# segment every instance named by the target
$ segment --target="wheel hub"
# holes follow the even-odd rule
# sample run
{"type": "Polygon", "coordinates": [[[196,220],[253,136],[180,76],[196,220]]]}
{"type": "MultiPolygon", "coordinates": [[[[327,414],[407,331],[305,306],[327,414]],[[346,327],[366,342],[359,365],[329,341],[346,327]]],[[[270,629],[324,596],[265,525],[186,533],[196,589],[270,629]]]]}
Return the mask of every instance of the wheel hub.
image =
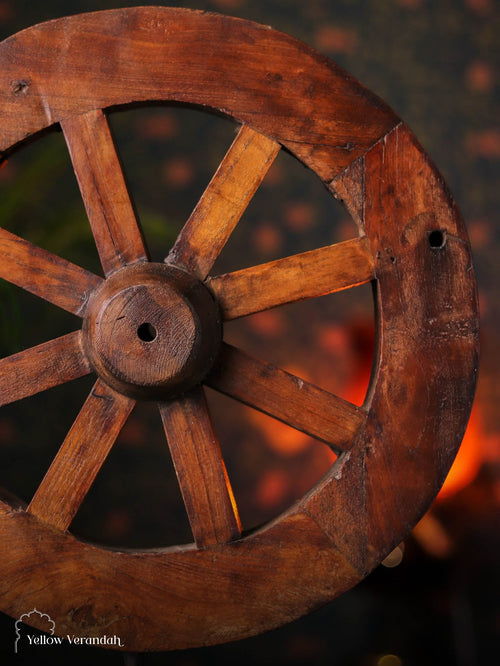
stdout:
{"type": "Polygon", "coordinates": [[[221,343],[221,324],[217,306],[209,290],[198,280],[186,272],[163,264],[141,263],[121,269],[108,278],[92,297],[88,306],[84,323],[84,344],[93,368],[111,387],[128,396],[144,399],[165,399],[183,392],[201,381],[213,365],[221,343]]]}
{"type": "MultiPolygon", "coordinates": [[[[30,28],[0,43],[0,62],[4,84],[0,106],[0,153],[6,157],[59,121],[66,142],[107,281],[5,230],[0,230],[0,273],[6,280],[84,319],[85,327],[0,360],[0,404],[12,403],[88,374],[90,366],[100,374],[25,511],[0,499],[0,609],[43,630],[49,615],[59,636],[71,634],[92,639],[111,629],[132,652],[200,647],[243,638],[277,627],[333,599],[362,579],[406,536],[437,494],[458,448],[471,407],[477,375],[478,311],[469,245],[461,217],[439,173],[406,125],[380,100],[326,58],[286,35],[244,20],[176,8],[138,7],[66,17],[30,28]],[[242,127],[170,250],[168,264],[146,264],[147,251],[112,138],[107,112],[143,102],[187,105],[235,120],[242,127]],[[221,345],[219,306],[225,320],[374,282],[376,325],[375,361],[366,400],[361,407],[230,345],[221,345]],[[135,405],[135,398],[159,399],[158,409],[195,543],[148,550],[103,548],[79,539],[68,530],[135,405]],[[340,455],[325,476],[287,511],[256,530],[241,531],[235,498],[200,382],[324,442],[340,455]],[[281,147],[310,169],[334,196],[342,200],[360,230],[357,238],[210,278],[210,293],[204,282],[281,147]]],[[[249,449],[234,441],[235,456],[249,449]]],[[[231,429],[241,412],[229,413],[231,429]]],[[[329,377],[328,362],[317,377],[329,377]]],[[[314,322],[298,321],[300,329],[314,322]]]]}

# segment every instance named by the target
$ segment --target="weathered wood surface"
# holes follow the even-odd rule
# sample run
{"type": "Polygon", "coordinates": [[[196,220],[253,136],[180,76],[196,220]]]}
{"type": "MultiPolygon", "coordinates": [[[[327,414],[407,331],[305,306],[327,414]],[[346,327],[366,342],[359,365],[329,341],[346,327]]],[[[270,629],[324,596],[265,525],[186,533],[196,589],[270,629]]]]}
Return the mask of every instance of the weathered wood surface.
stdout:
{"type": "Polygon", "coordinates": [[[120,635],[126,651],[181,648],[214,643],[257,634],[287,622],[326,602],[358,581],[360,576],[330,542],[306,513],[296,512],[251,538],[200,550],[190,547],[152,552],[130,553],[96,548],[46,525],[28,513],[11,511],[0,503],[0,538],[9,543],[8,553],[1,566],[5,575],[0,578],[0,594],[3,610],[15,616],[19,607],[41,608],[55,620],[57,633],[95,636],[120,635]],[[26,571],[22,574],[19,561],[36,563],[44,590],[26,584],[26,571]]]}
{"type": "Polygon", "coordinates": [[[260,361],[225,343],[222,348],[218,364],[214,370],[206,379],[206,383],[213,388],[228,395],[328,444],[335,451],[350,449],[355,437],[363,426],[366,416],[363,410],[348,402],[304,380],[267,363],[260,361]]]}
{"type": "Polygon", "coordinates": [[[88,360],[83,350],[82,337],[81,331],[77,331],[0,359],[0,406],[23,399],[34,394],[89,374],[91,370],[88,360]]]}
{"type": "Polygon", "coordinates": [[[141,101],[170,100],[211,107],[252,127],[282,144],[317,172],[327,182],[381,138],[398,122],[397,116],[378,98],[364,88],[341,68],[304,44],[284,34],[251,22],[202,12],[162,7],[142,7],[118,11],[99,12],[54,20],[21,32],[2,42],[1,54],[0,105],[2,109],[2,125],[0,129],[0,151],[4,152],[30,134],[59,121],[97,109],[141,101]],[[309,131],[312,116],[315,129],[309,131]]]}
{"type": "Polygon", "coordinates": [[[84,318],[83,330],[0,361],[1,385],[9,402],[94,370],[100,377],[26,511],[0,500],[0,608],[16,618],[35,607],[52,616],[59,634],[120,635],[128,650],[174,649],[244,638],[287,622],[335,597],[364,577],[407,534],[436,495],[458,447],[471,406],[477,371],[477,304],[469,247],[463,223],[443,182],[408,129],[389,108],[331,62],[292,38],[248,22],[179,9],[137,8],[70,17],[31,28],[0,44],[0,150],[7,154],[24,139],[57,122],[62,124],[106,275],[104,281],[8,233],[0,231],[0,247],[7,262],[2,277],[84,318]],[[193,274],[183,273],[204,296],[188,300],[196,322],[192,327],[186,309],[173,344],[182,353],[203,328],[213,331],[210,356],[220,342],[217,307],[227,319],[369,281],[374,283],[377,330],[374,369],[364,407],[358,408],[268,364],[223,344],[218,365],[188,365],[189,352],[179,366],[192,383],[170,385],[159,407],[196,543],[148,552],[115,552],[82,543],[66,531],[137,398],[159,400],[150,375],[162,363],[161,322],[173,302],[178,283],[164,273],[177,268],[150,264],[102,109],[121,104],[162,100],[193,104],[216,110],[244,126],[180,236],[169,259],[193,274]],[[340,455],[325,477],[290,510],[258,531],[242,534],[231,489],[200,388],[203,382],[329,443],[340,455]],[[359,239],[206,280],[218,306],[202,282],[276,153],[280,144],[309,166],[346,206],[359,228],[359,239]],[[136,279],[143,266],[162,277],[153,289],[136,279]],[[103,339],[94,325],[104,311],[107,317],[103,339]],[[21,370],[28,379],[18,384],[8,378],[21,370]],[[116,325],[120,327],[119,346],[111,344],[116,325]],[[115,317],[110,302],[116,297],[120,314],[115,317]]]}
{"type": "Polygon", "coordinates": [[[173,461],[195,541],[198,547],[202,548],[219,543],[225,543],[239,537],[241,533],[241,528],[237,508],[220,449],[210,418],[207,405],[202,391],[199,389],[191,394],[170,402],[160,404],[160,411],[173,461]]]}
{"type": "Polygon", "coordinates": [[[134,405],[135,401],[115,392],[99,379],[94,386],[84,405],[42,481],[28,507],[28,512],[39,518],[45,523],[61,530],[66,530],[82,502],[134,405]]]}
{"type": "Polygon", "coordinates": [[[375,277],[373,261],[368,238],[359,238],[295,255],[208,279],[207,284],[214,294],[220,306],[225,320],[230,320],[280,305],[325,295],[370,282],[375,277]]]}
{"type": "Polygon", "coordinates": [[[470,249],[463,223],[443,180],[408,129],[400,125],[366,156],[365,177],[365,228],[372,241],[372,249],[376,259],[379,296],[378,307],[383,342],[378,363],[377,386],[373,396],[366,434],[366,489],[368,541],[372,549],[367,562],[369,567],[375,566],[375,555],[390,541],[395,544],[399,534],[422,515],[443,483],[462,439],[471,409],[478,366],[478,305],[470,249]],[[380,479],[388,479],[382,500],[380,492],[380,479]],[[442,234],[443,244],[436,246],[433,236],[442,234]],[[383,428],[383,447],[379,433],[380,424],[383,428]],[[393,192],[389,178],[396,187],[393,192]]]}
{"type": "Polygon", "coordinates": [[[280,145],[246,126],[242,126],[238,135],[210,183],[181,232],[166,261],[185,269],[202,279],[206,277],[267,172],[280,149],[280,145]]]}
{"type": "Polygon", "coordinates": [[[122,267],[140,261],[146,261],[148,256],[125,182],[116,150],[105,114],[99,109],[63,120],[61,124],[71,157],[105,275],[110,274],[122,267]]]}
{"type": "MultiPolygon", "coordinates": [[[[443,482],[463,436],[472,404],[478,364],[478,307],[469,246],[462,220],[441,178],[407,127],[401,124],[362,159],[363,213],[360,222],[371,241],[377,278],[378,348],[364,436],[358,445],[365,454],[342,467],[342,479],[347,479],[351,487],[363,488],[363,495],[355,497],[342,486],[325,482],[320,490],[307,499],[304,506],[336,544],[342,544],[363,570],[371,570],[380,560],[380,554],[401,542],[400,536],[425,512],[443,482]],[[436,231],[443,233],[444,245],[437,247],[432,246],[431,234],[436,231]]],[[[344,173],[341,177],[342,196],[351,196],[344,186],[354,174],[344,173]]],[[[353,196],[347,203],[351,209],[357,208],[358,188],[352,188],[353,196]]],[[[359,165],[352,165],[352,170],[359,179],[359,165]]]]}
{"type": "Polygon", "coordinates": [[[5,230],[0,228],[0,252],[2,259],[0,263],[0,277],[76,315],[82,315],[84,311],[90,293],[102,282],[101,278],[5,230]]]}
{"type": "Polygon", "coordinates": [[[83,327],[85,348],[92,367],[110,386],[130,397],[152,400],[160,400],[177,396],[201,382],[216,360],[221,340],[221,328],[218,308],[207,288],[193,276],[172,266],[150,262],[140,262],[113,273],[93,294],[89,301],[83,327]]]}

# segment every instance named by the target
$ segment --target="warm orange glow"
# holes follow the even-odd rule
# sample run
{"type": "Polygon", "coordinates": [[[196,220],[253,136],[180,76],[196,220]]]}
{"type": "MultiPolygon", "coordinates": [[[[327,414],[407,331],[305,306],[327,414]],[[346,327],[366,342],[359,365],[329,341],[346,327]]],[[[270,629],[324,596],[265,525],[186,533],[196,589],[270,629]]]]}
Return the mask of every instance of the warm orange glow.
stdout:
{"type": "MultiPolygon", "coordinates": [[[[269,447],[277,453],[285,457],[293,456],[305,450],[310,447],[313,441],[308,435],[285,424],[258,411],[252,410],[249,413],[249,418],[252,424],[261,431],[269,447]]],[[[307,381],[311,381],[311,378],[306,370],[295,366],[288,366],[287,371],[307,381]]]]}
{"type": "MultiPolygon", "coordinates": [[[[479,470],[482,458],[482,444],[485,438],[477,407],[475,407],[471,415],[467,429],[459,451],[442,488],[438,496],[439,501],[445,499],[453,495],[473,481],[479,470]]],[[[259,412],[253,411],[250,417],[252,422],[262,433],[268,445],[277,453],[285,457],[294,456],[304,451],[314,443],[309,436],[259,412]]],[[[341,393],[343,398],[357,405],[363,405],[370,377],[370,368],[367,366],[358,372],[341,393]]],[[[335,455],[331,453],[332,463],[335,459],[335,455]]]]}
{"type": "Polygon", "coordinates": [[[285,457],[295,455],[307,449],[311,442],[311,438],[307,435],[277,420],[257,411],[252,411],[249,415],[252,424],[258,428],[264,436],[267,444],[277,453],[285,457]]]}
{"type": "Polygon", "coordinates": [[[350,402],[360,407],[364,402],[369,383],[371,372],[371,365],[367,365],[359,370],[354,378],[347,385],[341,394],[341,397],[350,402]]]}
{"type": "MultiPolygon", "coordinates": [[[[477,406],[474,406],[467,429],[457,456],[438,496],[438,500],[447,499],[472,482],[477,475],[486,452],[487,440],[477,406]]],[[[267,445],[276,453],[284,457],[292,457],[318,445],[311,437],[259,412],[252,410],[249,415],[250,421],[261,433],[267,445]]],[[[360,329],[363,334],[359,339],[363,344],[358,345],[357,358],[351,378],[336,393],[344,399],[359,406],[364,403],[371,376],[371,362],[372,342],[365,328],[360,329]]],[[[274,472],[263,481],[260,490],[260,505],[271,505],[280,500],[286,492],[284,477],[274,472]]],[[[339,326],[331,326],[322,329],[319,344],[322,349],[337,352],[339,348],[345,348],[349,339],[349,331],[339,326]]],[[[313,383],[321,386],[322,382],[311,376],[303,368],[287,367],[288,371],[313,383]]],[[[271,318],[258,321],[266,330],[271,329],[274,333],[280,328],[278,321],[271,318]]],[[[337,458],[328,448],[324,447],[331,464],[337,458]]]]}
{"type": "MultiPolygon", "coordinates": [[[[438,496],[439,500],[445,499],[453,495],[473,481],[477,474],[481,464],[485,435],[477,406],[474,406],[460,449],[441,490],[438,496]]],[[[360,368],[352,380],[340,394],[343,398],[359,406],[363,404],[370,379],[371,367],[367,364],[360,368]]]]}
{"type": "Polygon", "coordinates": [[[412,534],[423,550],[434,557],[440,559],[445,559],[451,556],[454,551],[455,545],[451,536],[449,535],[444,526],[432,511],[428,511],[417,524],[413,529],[412,534]]]}
{"type": "Polygon", "coordinates": [[[285,470],[278,470],[274,469],[264,473],[261,478],[256,489],[256,500],[258,505],[263,508],[269,509],[273,509],[281,504],[290,491],[290,479],[285,470]]]}
{"type": "Polygon", "coordinates": [[[484,435],[483,429],[477,406],[474,406],[460,449],[441,490],[438,496],[438,500],[444,500],[455,494],[460,490],[470,484],[476,476],[479,470],[481,462],[481,448],[484,435]]]}

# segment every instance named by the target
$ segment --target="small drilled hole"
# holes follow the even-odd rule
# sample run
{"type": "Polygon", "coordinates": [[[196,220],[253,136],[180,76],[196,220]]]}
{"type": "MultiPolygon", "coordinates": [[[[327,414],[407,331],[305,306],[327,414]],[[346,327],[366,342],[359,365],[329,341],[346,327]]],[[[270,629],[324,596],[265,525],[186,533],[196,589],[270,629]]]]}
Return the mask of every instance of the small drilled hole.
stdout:
{"type": "Polygon", "coordinates": [[[139,326],[137,330],[137,334],[140,339],[145,342],[152,342],[157,336],[157,331],[155,327],[151,323],[145,322],[139,326]]]}
{"type": "Polygon", "coordinates": [[[440,248],[444,247],[446,239],[445,232],[438,230],[434,230],[429,233],[429,243],[432,248],[440,248]]]}

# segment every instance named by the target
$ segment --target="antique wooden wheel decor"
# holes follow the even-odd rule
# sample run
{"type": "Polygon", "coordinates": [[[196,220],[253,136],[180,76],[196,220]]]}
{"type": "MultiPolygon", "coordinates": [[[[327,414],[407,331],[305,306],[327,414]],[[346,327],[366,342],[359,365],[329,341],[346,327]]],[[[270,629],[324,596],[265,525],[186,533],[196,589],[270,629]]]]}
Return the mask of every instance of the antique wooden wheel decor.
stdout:
{"type": "Polygon", "coordinates": [[[464,224],[442,179],[406,125],[387,106],[332,62],[293,38],[254,23],[202,12],[156,6],[75,15],[30,28],[0,43],[0,149],[4,158],[46,129],[62,127],[104,271],[104,279],[4,230],[0,230],[0,277],[82,318],[82,329],[0,360],[1,403],[9,403],[90,373],[97,375],[94,387],[26,509],[0,501],[0,609],[16,619],[35,608],[51,617],[59,635],[91,636],[118,635],[128,650],[165,650],[213,644],[249,636],[290,621],[336,597],[365,577],[409,532],[437,494],[459,446],[470,411],[477,372],[477,304],[470,252],[464,224]],[[152,263],[125,185],[106,116],[115,107],[147,102],[181,103],[224,115],[240,126],[237,136],[163,263],[152,263]],[[225,321],[276,306],[372,282],[377,316],[375,361],[366,401],[360,408],[222,341],[225,321]],[[193,544],[142,551],[110,549],[78,540],[69,529],[76,512],[137,400],[157,401],[193,534],[193,544]],[[205,384],[321,440],[340,455],[326,475],[288,511],[261,528],[243,533],[228,477],[204,398],[205,384]],[[223,275],[210,275],[211,267],[281,147],[306,165],[347,208],[360,232],[353,239],[223,275]]]}

